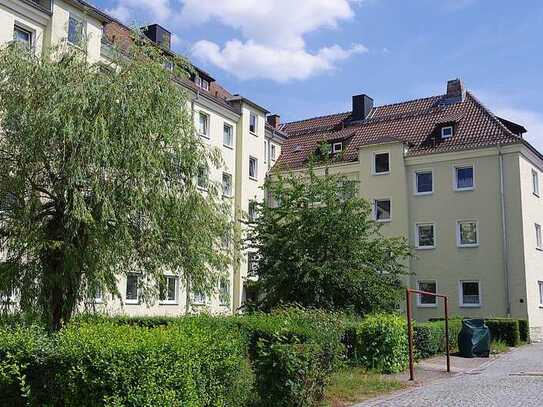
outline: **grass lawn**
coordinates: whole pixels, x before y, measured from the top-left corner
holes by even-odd
[[[326,400],[322,407],[345,407],[370,398],[404,388],[406,385],[398,381],[383,375],[360,368],[347,368],[334,374],[326,390]]]

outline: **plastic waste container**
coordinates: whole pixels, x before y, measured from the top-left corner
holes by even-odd
[[[490,351],[490,344],[491,338],[489,329],[485,324],[483,319],[466,319],[462,321],[462,328],[458,337],[458,343],[460,354],[463,357],[469,358],[478,357],[489,357]]]

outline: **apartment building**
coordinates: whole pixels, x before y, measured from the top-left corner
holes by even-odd
[[[410,287],[449,295],[449,314],[473,317],[509,316],[529,319],[533,337],[543,337],[543,246],[541,232],[543,221],[543,155],[522,138],[527,129],[520,125],[496,116],[481,104],[472,93],[466,91],[460,79],[447,82],[446,94],[394,104],[374,106],[372,99],[365,94],[352,97],[352,111],[283,124],[279,128],[289,135],[278,163],[282,170],[303,171],[309,157],[323,143],[331,144],[333,164],[330,170],[358,181],[361,195],[373,204],[375,219],[383,224],[382,233],[391,236],[405,236],[415,252],[407,266],[412,273],[407,282]],[[417,296],[413,314],[419,320],[443,316],[443,307],[433,296]]]
[[[279,157],[286,135],[278,129],[279,116],[268,116],[268,111],[250,99],[228,92],[205,71],[193,65],[193,71],[189,77],[174,79],[188,93],[188,104],[185,108],[190,109],[198,136],[211,148],[221,149],[223,162],[222,168],[211,168],[197,177],[204,194],[207,184],[212,182],[222,187],[224,199],[232,201],[232,219],[239,223],[246,214],[251,215],[254,202],[263,200],[264,194],[262,189],[267,172]],[[109,64],[114,60],[117,50],[133,39],[131,30],[120,22],[85,1],[77,0],[0,0],[0,45],[16,40],[25,43],[38,56],[48,47],[61,45],[75,47],[85,54],[89,63]],[[123,313],[131,315],[175,315],[203,310],[221,313],[232,313],[239,309],[245,296],[245,282],[250,261],[248,252],[237,253],[240,261],[230,267],[228,278],[220,282],[215,293],[210,296],[188,290],[185,283],[174,274],[167,275],[167,286],[163,298],[157,298],[154,304],[144,303],[140,296],[137,273],[119,277],[119,289],[123,300],[106,298],[99,293],[89,301],[101,309],[114,313]],[[156,24],[143,28],[143,33],[162,50],[165,55],[176,56],[171,49],[171,32]],[[165,69],[172,69],[174,65],[166,63]]]

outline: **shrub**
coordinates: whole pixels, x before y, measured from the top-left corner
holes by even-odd
[[[252,393],[254,378],[246,357],[246,344],[233,332],[207,332],[195,326],[189,327],[175,326],[167,328],[148,329],[130,326],[120,326],[110,323],[91,324],[82,323],[72,325],[53,337],[47,339],[48,345],[40,349],[35,346],[28,346],[25,337],[12,332],[0,338],[0,352],[5,355],[14,341],[23,351],[10,360],[2,356],[0,364],[3,372],[5,366],[16,365],[25,381],[17,380],[3,380],[0,384],[0,404],[7,405],[4,394],[10,394],[14,405],[21,405],[26,394],[30,405],[64,405],[97,406],[107,405],[124,406],[238,406],[246,404]]]
[[[427,323],[416,323],[414,326],[413,334],[415,353],[415,357],[418,359],[422,359],[430,357],[439,353],[443,348],[442,342],[444,341],[444,329],[438,324],[429,322]]]
[[[402,316],[394,314],[371,315],[359,322],[351,333],[354,337],[353,344],[353,352],[354,362],[368,368],[375,369],[383,373],[390,373],[401,372],[407,367],[408,359],[408,346],[406,321]]]
[[[518,321],[519,327],[520,340],[525,343],[530,343],[529,326],[528,320],[523,319],[519,319]]]
[[[503,318],[497,318],[493,319],[486,319],[485,324],[489,327],[491,335],[491,339],[497,341],[499,340],[505,342],[509,346],[515,347],[519,345],[520,341],[519,321],[518,320]]]

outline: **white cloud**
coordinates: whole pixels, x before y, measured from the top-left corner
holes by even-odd
[[[116,7],[109,11],[124,21],[135,15],[145,15],[165,24],[167,28],[185,29],[206,24],[220,24],[230,28],[239,33],[240,38],[232,38],[222,44],[205,40],[197,41],[192,48],[192,56],[203,62],[210,63],[242,79],[264,78],[282,82],[290,80],[302,80],[321,73],[335,69],[338,62],[367,51],[363,45],[356,44],[348,48],[335,44],[311,52],[306,48],[305,35],[323,28],[336,29],[341,22],[354,18],[353,5],[361,0],[189,0],[117,0]]]

